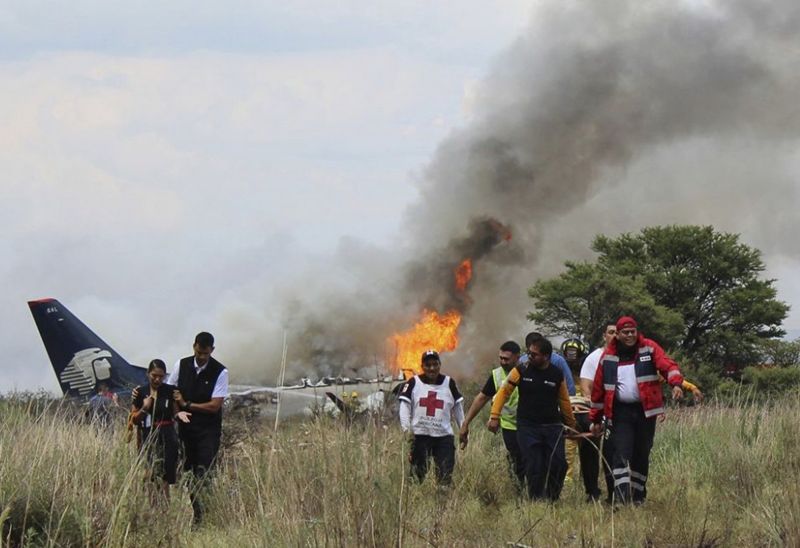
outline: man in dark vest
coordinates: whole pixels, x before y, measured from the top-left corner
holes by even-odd
[[[641,504],[646,500],[650,453],[653,445],[657,417],[665,412],[663,395],[659,373],[672,387],[672,397],[677,400],[683,397],[683,377],[678,366],[655,341],[644,337],[638,330],[637,322],[631,316],[622,316],[616,323],[616,338],[610,341],[601,355],[592,388],[590,417],[592,433],[598,436],[603,429],[602,421],[604,417],[610,427],[610,441],[613,447],[611,467],[614,478],[614,502]]]
[[[215,461],[220,445],[222,429],[222,405],[228,394],[228,370],[211,356],[214,349],[214,338],[210,333],[202,332],[196,336],[193,347],[194,355],[178,360],[167,382],[178,387],[174,393],[174,397],[180,409],[191,413],[191,422],[179,424],[179,434],[183,444],[185,457],[184,470],[193,474],[197,481],[190,494],[196,523],[201,522],[203,510],[199,495],[206,483],[207,476]]]

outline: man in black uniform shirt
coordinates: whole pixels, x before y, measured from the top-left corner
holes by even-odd
[[[525,474],[528,494],[531,499],[547,498],[554,501],[559,498],[566,471],[566,462],[564,446],[564,424],[574,429],[576,425],[563,372],[551,364],[552,344],[543,338],[532,343],[528,348],[529,364],[524,371],[518,366],[511,370],[505,381],[496,393],[487,427],[495,434],[499,428],[502,409],[508,399],[516,389],[519,394],[517,409],[517,434],[518,442],[525,464]]]
[[[210,333],[202,332],[197,335],[193,346],[194,354],[178,360],[167,382],[178,387],[174,394],[174,398],[181,410],[192,413],[191,423],[179,423],[179,434],[184,447],[185,458],[184,471],[191,471],[197,480],[197,484],[191,492],[191,496],[195,522],[201,521],[203,508],[198,498],[199,493],[205,485],[207,476],[213,465],[219,449],[222,430],[222,405],[228,394],[228,370],[211,356],[214,349],[214,338]]]

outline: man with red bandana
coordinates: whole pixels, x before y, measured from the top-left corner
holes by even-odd
[[[623,316],[616,322],[617,336],[608,345],[601,357],[592,388],[590,417],[592,433],[599,434],[602,429],[602,422],[605,417],[610,430],[610,441],[613,446],[612,465],[615,501],[623,503],[642,503],[646,498],[646,485],[649,468],[649,456],[653,443],[657,416],[664,413],[664,404],[659,372],[672,387],[672,399],[683,398],[681,386],[683,378],[678,366],[655,341],[646,338],[639,332],[636,321],[631,316]]]

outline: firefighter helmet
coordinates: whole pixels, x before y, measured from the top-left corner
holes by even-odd
[[[576,359],[587,354],[587,346],[579,338],[570,338],[561,343],[561,354],[567,359]]]

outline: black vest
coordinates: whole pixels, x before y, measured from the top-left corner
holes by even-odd
[[[521,421],[530,424],[553,424],[562,422],[559,404],[561,384],[565,382],[563,373],[557,366],[550,364],[546,369],[540,370],[529,364],[524,370],[518,366],[520,377],[517,387],[519,394],[519,400],[517,410],[518,426]]]
[[[198,375],[194,366],[194,355],[179,360],[179,372],[178,387],[184,399],[194,403],[204,403],[210,401],[217,380],[220,374],[226,368],[212,357],[203,369]],[[215,414],[201,413],[192,413],[189,425],[181,424],[181,427],[187,426],[192,430],[212,430],[221,432],[222,418],[222,409]]]
[[[627,362],[635,360],[635,374],[638,385],[644,382],[659,382],[658,372],[655,364],[653,360],[653,349],[649,346],[641,346],[633,355],[633,360],[620,360],[619,355],[606,354],[602,364],[603,366],[603,380],[604,388],[608,391],[614,391],[616,387],[618,375],[618,366],[620,361]]]

